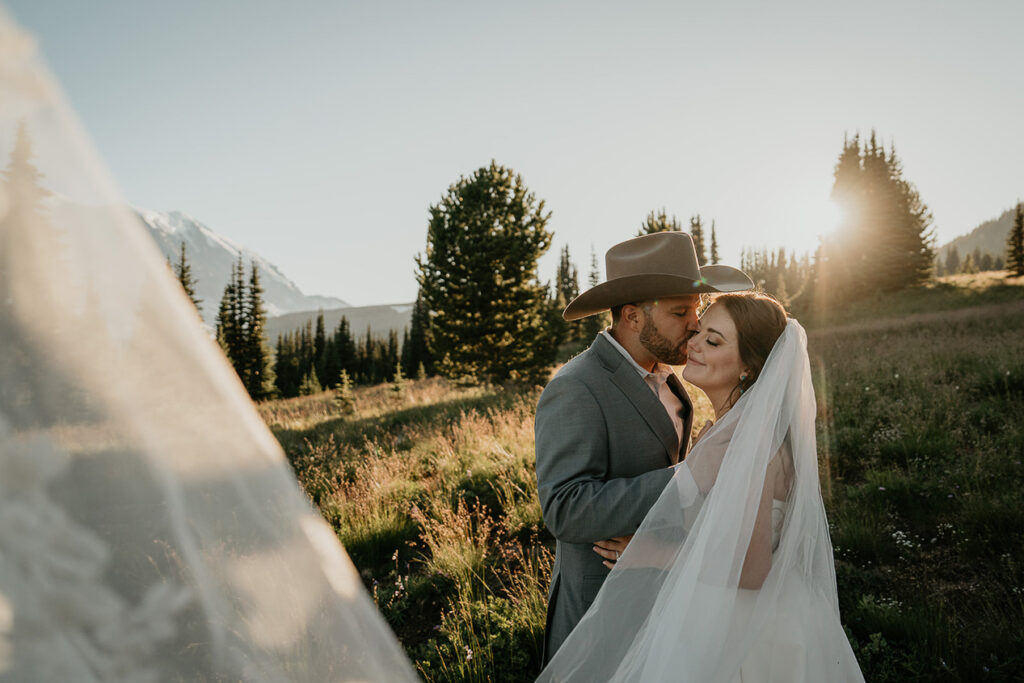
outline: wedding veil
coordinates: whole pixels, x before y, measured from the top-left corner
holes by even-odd
[[[774,347],[756,383],[693,447],[607,578],[594,603],[544,671],[538,681],[691,681],[705,683],[737,680],[742,665],[744,680],[862,680],[839,620],[832,549],[819,486],[814,424],[816,408],[803,328],[792,318]],[[771,569],[760,590],[740,589],[740,578],[771,459],[791,456],[793,466],[780,541],[771,558]]]
[[[0,509],[0,680],[95,681],[243,680],[248,681],[416,680],[414,672],[368,596],[336,536],[304,498],[278,446],[141,224],[123,205],[28,35],[16,28],[0,6]]]

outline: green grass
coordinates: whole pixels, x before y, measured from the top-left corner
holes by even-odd
[[[868,681],[1004,681],[1024,679],[1024,319],[1024,282],[960,276],[846,313],[826,326],[809,327],[809,345],[819,407],[818,433],[823,492],[831,525],[843,622]],[[532,424],[538,393],[456,386],[434,379],[407,382],[401,397],[387,385],[356,390],[356,413],[342,416],[328,394],[263,404],[259,409],[285,449],[306,492],[337,531],[379,607],[426,681],[530,681],[538,671],[553,540],[544,528],[536,496]],[[706,400],[694,393],[698,427],[710,413]]]

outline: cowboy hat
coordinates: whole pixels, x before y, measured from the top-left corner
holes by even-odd
[[[606,268],[607,280],[582,293],[569,303],[563,312],[563,319],[571,321],[595,314],[616,306],[663,297],[712,292],[732,292],[753,288],[753,281],[739,269],[724,265],[699,265],[692,238],[688,233],[667,231],[640,236],[615,245],[606,252]]]

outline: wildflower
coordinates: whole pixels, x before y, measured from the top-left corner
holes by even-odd
[[[472,659],[473,652],[471,648],[467,646],[465,646],[466,656],[466,661],[471,661]]]
[[[880,491],[884,491],[887,489],[883,486],[879,486],[878,489]]]
[[[897,373],[894,374],[894,379],[899,379],[900,375]]]

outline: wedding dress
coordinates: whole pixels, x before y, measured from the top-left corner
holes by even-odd
[[[774,347],[757,382],[696,444],[682,463],[607,578],[593,605],[541,674],[538,682],[587,681],[692,681],[696,683],[864,681],[840,621],[831,543],[819,486],[814,423],[816,410],[803,328],[792,318]],[[783,463],[785,501],[774,495],[771,504],[771,568],[758,590],[740,588],[741,575],[762,497],[774,489],[768,473],[779,472]]]
[[[335,535],[303,495],[279,447],[141,224],[124,206],[28,36],[14,26],[0,6],[0,681],[414,681],[416,676]]]

